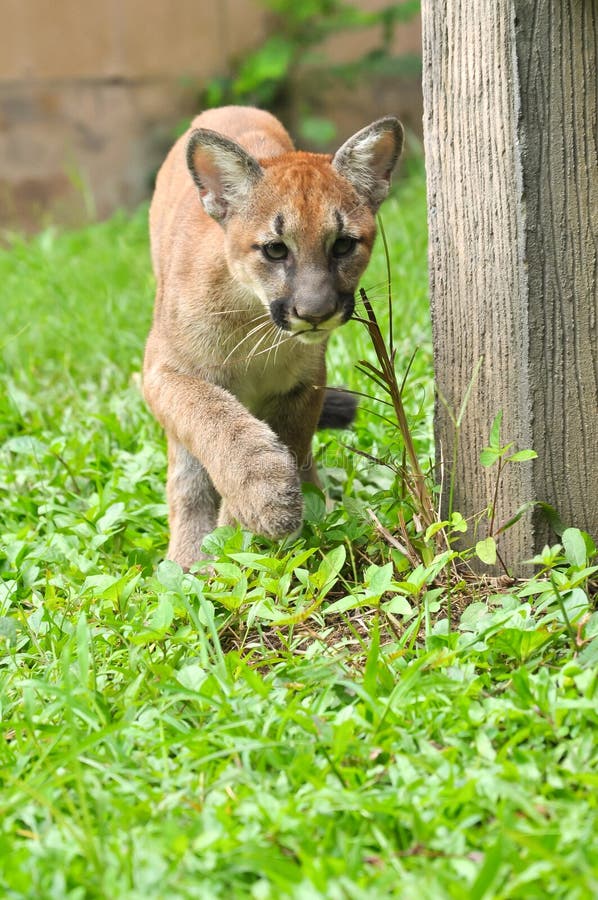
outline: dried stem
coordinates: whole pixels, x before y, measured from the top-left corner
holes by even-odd
[[[400,432],[403,439],[408,463],[407,472],[404,483],[416,506],[417,512],[424,528],[437,521],[433,501],[416,454],[402,400],[402,386],[398,382],[394,365],[394,349],[391,355],[388,351],[372,306],[364,289],[360,289],[360,295],[368,318],[363,320],[368,330],[379,364],[379,369],[367,362],[360,360],[360,365],[372,379],[388,393],[391,399]]]

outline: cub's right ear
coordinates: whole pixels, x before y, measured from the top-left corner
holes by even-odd
[[[206,212],[221,223],[240,208],[263,175],[263,170],[255,159],[236,143],[211,130],[205,129],[195,129],[190,136],[187,148],[187,165],[199,192],[201,201]]]

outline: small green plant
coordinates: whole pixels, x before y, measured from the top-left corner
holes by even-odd
[[[558,619],[569,637],[574,651],[589,643],[582,658],[598,658],[598,644],[590,633],[590,641],[582,639],[582,630],[591,615],[592,605],[592,579],[598,571],[598,565],[591,565],[592,559],[596,557],[597,548],[590,535],[576,528],[568,528],[563,531],[560,544],[547,547],[529,562],[539,568],[537,575],[529,581],[520,592],[519,597],[537,596],[536,610]]]
[[[496,466],[496,472],[493,497],[488,506],[486,513],[489,520],[488,533],[486,537],[477,542],[475,550],[477,557],[486,564],[491,566],[495,565],[498,559],[504,571],[508,575],[508,570],[497,549],[497,538],[520,520],[523,515],[534,506],[533,502],[526,503],[506,522],[500,526],[496,527],[497,503],[502,475],[506,466],[514,464],[527,462],[537,458],[537,453],[531,449],[523,449],[512,453],[513,443],[501,444],[500,433],[503,413],[501,409],[496,415],[491,427],[488,446],[484,448],[480,454],[480,464],[487,468]]]

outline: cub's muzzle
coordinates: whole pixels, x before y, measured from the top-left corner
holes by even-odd
[[[347,293],[337,293],[324,299],[314,298],[281,298],[270,303],[270,314],[275,324],[285,330],[301,330],[301,326],[310,325],[315,329],[324,326],[323,330],[330,330],[344,323],[352,316],[355,305],[354,294]]]

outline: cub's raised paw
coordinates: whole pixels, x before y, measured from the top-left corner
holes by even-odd
[[[242,482],[238,495],[234,497],[227,497],[223,502],[219,518],[219,525],[228,524],[237,521],[244,527],[258,534],[274,539],[280,539],[297,531],[302,525],[303,505],[299,475],[290,453],[277,452],[261,456],[253,462]]]

